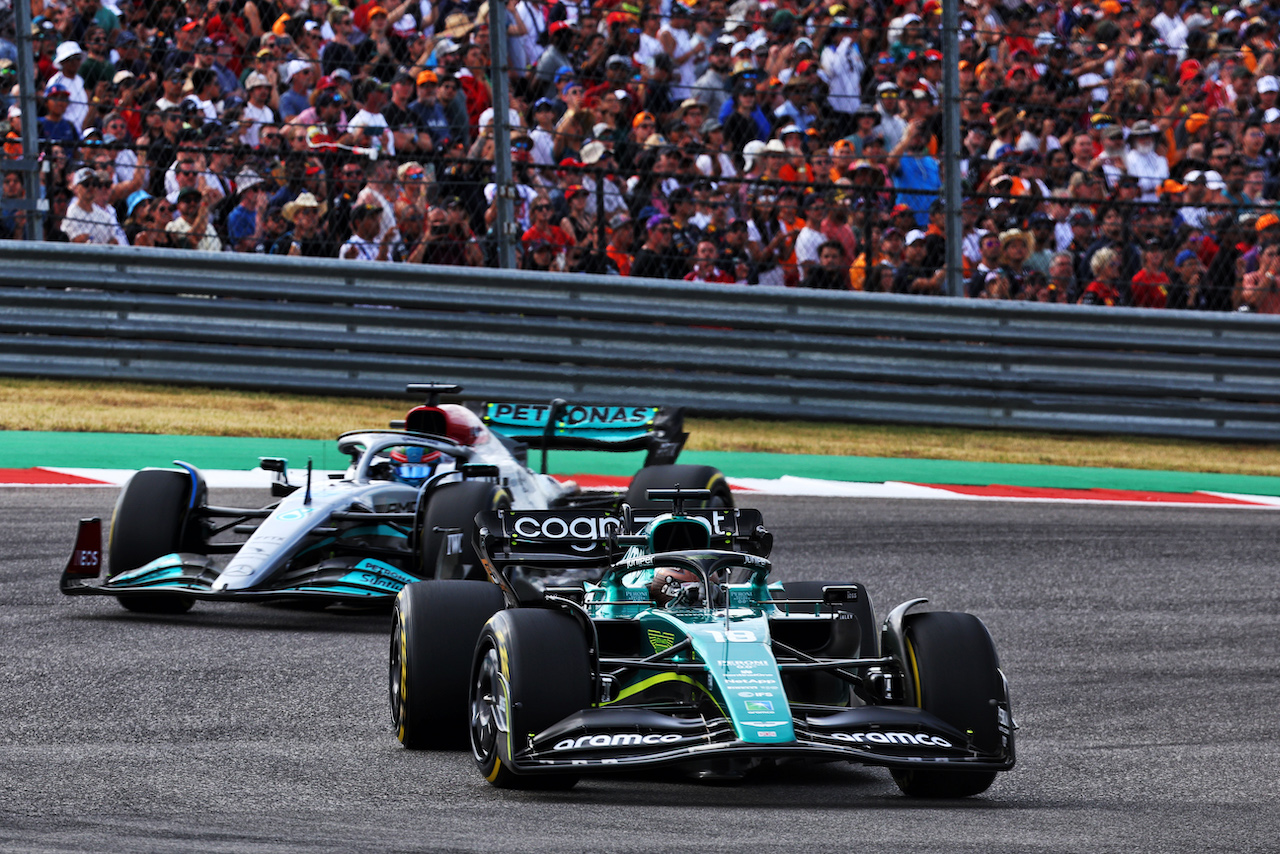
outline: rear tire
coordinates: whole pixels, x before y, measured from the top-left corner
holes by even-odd
[[[512,771],[511,757],[522,749],[528,737],[591,705],[592,674],[587,639],[580,624],[571,616],[561,611],[541,608],[518,608],[497,613],[484,629],[477,645],[471,681],[471,745],[478,767],[488,781],[499,788],[526,789],[569,789],[578,781],[576,774],[521,775]]]
[[[905,622],[908,662],[906,678],[913,682],[917,705],[962,731],[969,733],[974,747],[985,752],[998,753],[1002,747],[997,702],[1003,699],[1005,690],[993,641],[984,624],[974,615],[956,612],[929,612],[907,616]],[[895,782],[907,796],[926,798],[958,798],[981,794],[995,781],[996,771],[894,769],[892,773]]]
[[[192,477],[186,472],[161,469],[144,469],[134,474],[121,491],[114,509],[108,541],[108,578],[142,566],[159,557],[180,551],[203,552],[206,545],[191,512],[205,503],[206,497],[202,487],[192,502]],[[192,607],[194,600],[187,596],[159,593],[138,593],[118,595],[119,603],[128,610],[146,613],[184,613]]]
[[[679,486],[686,489],[708,489],[713,493],[709,502],[689,502],[687,506],[691,508],[729,508],[735,506],[732,493],[725,477],[719,470],[711,466],[689,465],[658,465],[643,468],[634,476],[626,492],[625,501],[633,508],[671,510],[672,502],[653,502],[647,498],[647,489],[670,489]]]
[[[488,510],[509,509],[512,503],[510,494],[506,489],[488,482],[476,481],[463,481],[443,485],[423,495],[427,503],[418,534],[420,576],[426,579],[458,579],[481,580],[485,577],[473,543],[474,519],[477,513]],[[458,529],[462,531],[461,540],[450,541],[450,535],[439,529]]]
[[[487,621],[505,606],[501,589],[490,582],[426,581],[406,585],[397,596],[394,607],[389,662],[389,695],[393,726],[401,743],[409,749],[464,749],[468,743],[468,700],[470,671],[477,640]]]

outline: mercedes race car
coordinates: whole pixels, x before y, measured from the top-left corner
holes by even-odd
[[[315,479],[309,463],[303,484],[291,484],[285,460],[264,458],[261,467],[274,472],[273,494],[281,500],[258,510],[210,505],[201,471],[179,460],[179,469],[145,469],[135,474],[122,489],[111,520],[105,582],[98,582],[102,570],[101,521],[83,520],[60,586],[65,595],[114,595],[126,609],[150,612],[182,612],[198,600],[306,599],[323,604],[390,603],[403,585],[423,579],[484,578],[468,532],[478,511],[495,509],[616,508],[654,486],[695,485],[710,489],[709,505],[731,506],[734,500],[723,475],[712,467],[674,464],[685,440],[680,412],[649,407],[569,405],[560,400],[544,405],[497,403],[472,409],[439,401],[440,395],[461,392],[457,385],[411,384],[407,390],[429,396],[392,428],[347,432],[338,438],[339,450],[350,458],[349,470],[333,479]],[[547,450],[553,449],[646,450],[645,463],[627,493],[585,492],[546,474]],[[532,471],[526,458],[529,447],[542,448],[542,472]]]
[[[702,777],[732,779],[759,765],[787,760],[840,760],[888,768],[903,793],[923,797],[965,797],[983,792],[1016,762],[1008,686],[988,630],[975,615],[952,612],[914,612],[926,599],[912,599],[892,609],[877,632],[867,591],[859,583],[781,582],[770,579],[770,538],[756,510],[686,508],[709,497],[703,491],[653,490],[649,497],[674,501],[676,506],[637,528],[630,512],[585,508],[577,512],[490,510],[477,515],[476,546],[489,581],[415,583],[402,588],[396,600],[389,666],[390,702],[396,735],[407,748],[469,747],[486,780],[503,788],[568,788],[584,774],[678,765]],[[596,582],[572,580],[594,566]]]

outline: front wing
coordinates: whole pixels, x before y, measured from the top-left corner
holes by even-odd
[[[511,734],[510,768],[520,774],[608,772],[626,768],[643,768],[690,764],[719,759],[779,760],[784,759],[837,760],[894,768],[1008,771],[1015,765],[1013,729],[1007,703],[999,706],[1005,745],[998,754],[985,754],[972,748],[965,735],[932,714],[914,707],[870,706],[819,714],[805,712],[791,717],[795,741],[762,743],[745,741],[736,734],[730,721],[724,718],[676,717],[640,707],[584,710],[534,736],[520,749],[518,736]],[[759,721],[756,727],[781,726],[783,722]]]
[[[64,573],[60,583],[61,592],[67,595],[98,595],[117,596],[134,594],[171,595],[214,601],[255,601],[315,598],[332,601],[357,602],[392,601],[402,587],[419,579],[383,561],[367,558],[355,562],[334,560],[282,574],[264,586],[234,590],[212,590],[212,583],[219,575],[208,556],[184,553],[167,555],[136,569],[125,572],[101,583],[96,579]]]

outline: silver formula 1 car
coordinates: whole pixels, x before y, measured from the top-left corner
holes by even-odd
[[[428,402],[411,410],[394,428],[348,432],[339,437],[338,446],[351,460],[347,472],[334,479],[313,478],[309,464],[303,483],[291,483],[284,459],[262,459],[262,467],[274,472],[277,503],[257,509],[211,506],[201,471],[181,461],[178,469],[145,469],[135,474],[121,490],[110,526],[106,580],[102,582],[101,520],[83,520],[72,556],[61,578],[61,592],[70,595],[111,595],[129,610],[180,613],[199,600],[307,599],[324,604],[390,603],[403,585],[423,579],[459,579],[484,577],[469,532],[477,513],[485,510],[614,507],[654,486],[708,486],[712,505],[730,506],[734,501],[723,475],[712,467],[674,464],[685,440],[680,412],[649,407],[495,403],[476,408],[440,402],[440,395],[460,393],[458,385],[412,384],[409,393],[426,393]],[[628,493],[585,492],[546,474],[546,451],[552,449],[647,450],[645,462]],[[542,472],[531,470],[526,457],[530,447],[543,449]]]
[[[800,760],[845,761],[889,768],[901,791],[916,797],[961,797],[981,793],[1016,761],[1008,690],[990,634],[978,617],[958,612],[913,612],[926,599],[913,599],[892,609],[877,632],[867,591],[856,582],[775,582],[770,577],[770,537],[753,509],[687,509],[683,502],[706,502],[705,491],[655,490],[649,496],[677,502],[674,510],[637,527],[629,511],[486,511],[477,516],[476,544],[490,580],[447,584],[430,581],[408,585],[398,594],[390,651],[390,697],[394,730],[407,748],[470,746],[480,771],[494,786],[512,788],[570,787],[584,774],[678,765],[706,777],[734,777],[764,763]]]

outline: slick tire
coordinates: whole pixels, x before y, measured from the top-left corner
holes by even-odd
[[[512,501],[509,491],[492,483],[477,481],[463,481],[446,484],[423,495],[427,505],[419,528],[420,576],[429,579],[459,579],[480,580],[484,578],[479,558],[473,544],[474,517],[481,511],[511,508]],[[450,539],[447,529],[462,530],[461,538]]]
[[[905,622],[908,664],[907,677],[918,706],[942,719],[962,732],[969,732],[974,746],[985,752],[997,753],[1001,746],[997,701],[1004,699],[1005,689],[993,641],[984,624],[974,615],[955,612],[929,612],[907,616]],[[989,771],[895,769],[892,773],[895,782],[907,796],[926,798],[958,798],[980,794],[993,783],[997,772]]]
[[[134,474],[121,491],[114,509],[108,540],[108,578],[144,565],[161,556],[182,551],[203,551],[204,545],[190,511],[206,501],[202,490],[192,503],[192,479],[186,472],[160,469],[144,469]],[[186,595],[136,593],[117,596],[120,604],[128,610],[145,613],[184,613],[192,607],[194,600]]]
[[[632,508],[667,510],[672,508],[671,502],[651,502],[646,494],[649,489],[669,489],[678,486],[689,489],[706,489],[711,491],[712,496],[709,502],[690,502],[687,506],[692,507],[729,508],[735,506],[732,493],[725,477],[719,470],[711,466],[689,465],[659,465],[642,468],[633,478],[626,493],[625,500]]]
[[[389,695],[393,727],[401,744],[410,749],[465,749],[468,742],[470,672],[477,640],[487,621],[505,605],[500,587],[487,581],[423,581],[404,586],[395,600],[389,659]]]
[[[514,772],[511,759],[527,744],[528,738],[572,714],[589,707],[592,701],[592,674],[587,639],[580,623],[562,611],[540,608],[517,608],[496,613],[481,634],[472,669],[471,698],[471,741],[473,753],[482,775],[495,787],[517,789],[569,789],[578,781],[576,775],[562,773],[525,775]]]

